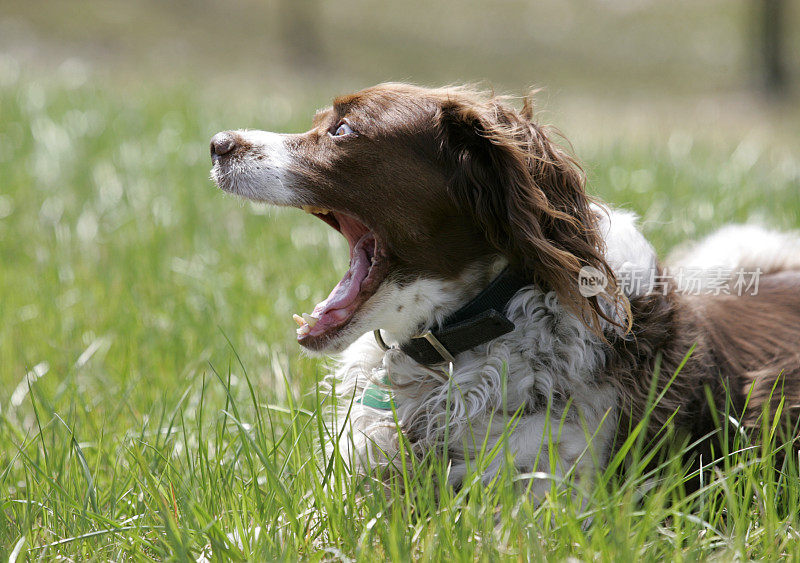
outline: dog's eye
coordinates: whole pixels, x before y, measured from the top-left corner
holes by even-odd
[[[350,125],[345,122],[341,122],[337,127],[332,136],[342,136],[354,134],[354,132]]]

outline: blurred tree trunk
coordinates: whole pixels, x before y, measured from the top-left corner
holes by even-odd
[[[782,97],[788,92],[788,79],[784,54],[786,19],[786,0],[758,0],[760,5],[758,14],[759,34],[757,39],[759,51],[758,56],[759,71],[761,75],[760,81],[768,95],[772,97]]]
[[[324,54],[319,31],[321,8],[319,0],[279,0],[278,7],[279,28],[288,64],[300,65],[301,69],[316,68],[322,66]]]

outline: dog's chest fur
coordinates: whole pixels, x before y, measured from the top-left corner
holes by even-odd
[[[458,484],[467,469],[467,460],[473,463],[481,448],[491,452],[509,422],[514,427],[506,441],[519,470],[527,472],[540,469],[537,458],[549,466],[548,447],[555,446],[564,471],[575,465],[605,416],[609,419],[593,442],[601,462],[606,459],[613,431],[616,396],[611,386],[596,385],[593,374],[603,362],[601,345],[576,318],[560,307],[554,294],[532,289],[520,293],[509,305],[509,317],[518,327],[511,333],[460,355],[452,373],[419,365],[399,350],[384,351],[367,335],[347,352],[348,360],[338,372],[337,392],[341,403],[355,397],[349,414],[347,438],[340,445],[342,452],[352,453],[355,463],[373,466],[399,466],[398,441],[393,412],[364,405],[357,401],[368,386],[387,382],[392,391],[397,418],[417,457],[430,452],[442,454],[447,440],[449,457],[452,461],[450,481]],[[503,456],[499,454],[484,472],[485,480],[493,477]],[[592,452],[586,452],[586,460],[592,460]]]
[[[417,458],[430,454],[440,457],[446,453],[451,463],[449,480],[458,485],[469,467],[474,467],[481,450],[492,451],[502,438],[520,472],[545,471],[562,475],[574,467],[579,475],[597,462],[602,466],[608,457],[615,428],[617,396],[611,385],[598,383],[596,373],[603,367],[608,347],[573,314],[559,304],[555,292],[543,292],[532,285],[514,296],[505,312],[516,326],[512,332],[458,355],[451,374],[444,364],[432,367],[422,366],[397,349],[384,351],[368,333],[347,350],[335,375],[340,414],[338,424],[347,426],[339,446],[344,458],[358,465],[389,469],[401,466],[395,415]],[[623,278],[655,270],[655,253],[635,227],[633,216],[615,212],[615,221],[601,220],[615,269]],[[368,387],[386,385],[391,390],[395,411],[370,407],[359,401]],[[494,476],[505,456],[501,453],[480,470],[486,482]],[[550,462],[553,453],[558,462],[554,469]],[[544,481],[537,486],[550,486]]]

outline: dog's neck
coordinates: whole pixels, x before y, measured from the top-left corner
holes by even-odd
[[[491,283],[469,302],[447,317],[441,325],[419,335],[400,345],[401,350],[419,363],[425,365],[435,365],[443,362],[453,363],[457,354],[499,337],[513,330],[516,325],[506,317],[505,312],[508,304],[515,294],[531,283],[510,267],[506,267]],[[379,344],[385,346],[378,330],[374,334]]]
[[[508,261],[502,256],[493,256],[479,261],[464,268],[461,273],[451,279],[442,279],[423,277],[400,285],[393,283],[378,291],[375,297],[377,302],[392,302],[394,307],[382,307],[386,312],[377,316],[372,330],[380,328],[382,336],[388,347],[399,346],[426,332],[440,328],[448,318],[482,292],[508,265]]]
[[[376,319],[376,325],[382,329],[382,337],[387,345],[400,347],[421,334],[441,329],[452,315],[471,301],[489,286],[508,265],[508,260],[502,256],[495,256],[475,263],[467,267],[456,277],[446,280],[423,278],[376,296],[378,300],[397,302],[397,308],[387,308],[387,313]],[[619,288],[627,293],[629,297],[650,291],[656,271],[656,256],[652,247],[637,228],[635,216],[629,212],[605,209],[595,204],[591,207],[597,218],[597,225],[605,245],[605,257],[617,278]],[[626,326],[626,319],[620,318],[621,312],[609,306],[608,315],[618,321],[619,326]],[[431,352],[421,363],[426,364],[438,361],[442,355]],[[578,280],[574,280],[576,292],[578,288]]]

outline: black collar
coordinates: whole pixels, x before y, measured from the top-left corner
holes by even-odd
[[[429,365],[454,361],[453,357],[462,352],[494,339],[513,330],[515,326],[504,314],[508,302],[518,291],[531,284],[507,266],[484,290],[468,303],[446,318],[439,328],[413,338],[400,346],[401,350],[419,363]],[[379,344],[386,348],[378,330],[374,332]]]

